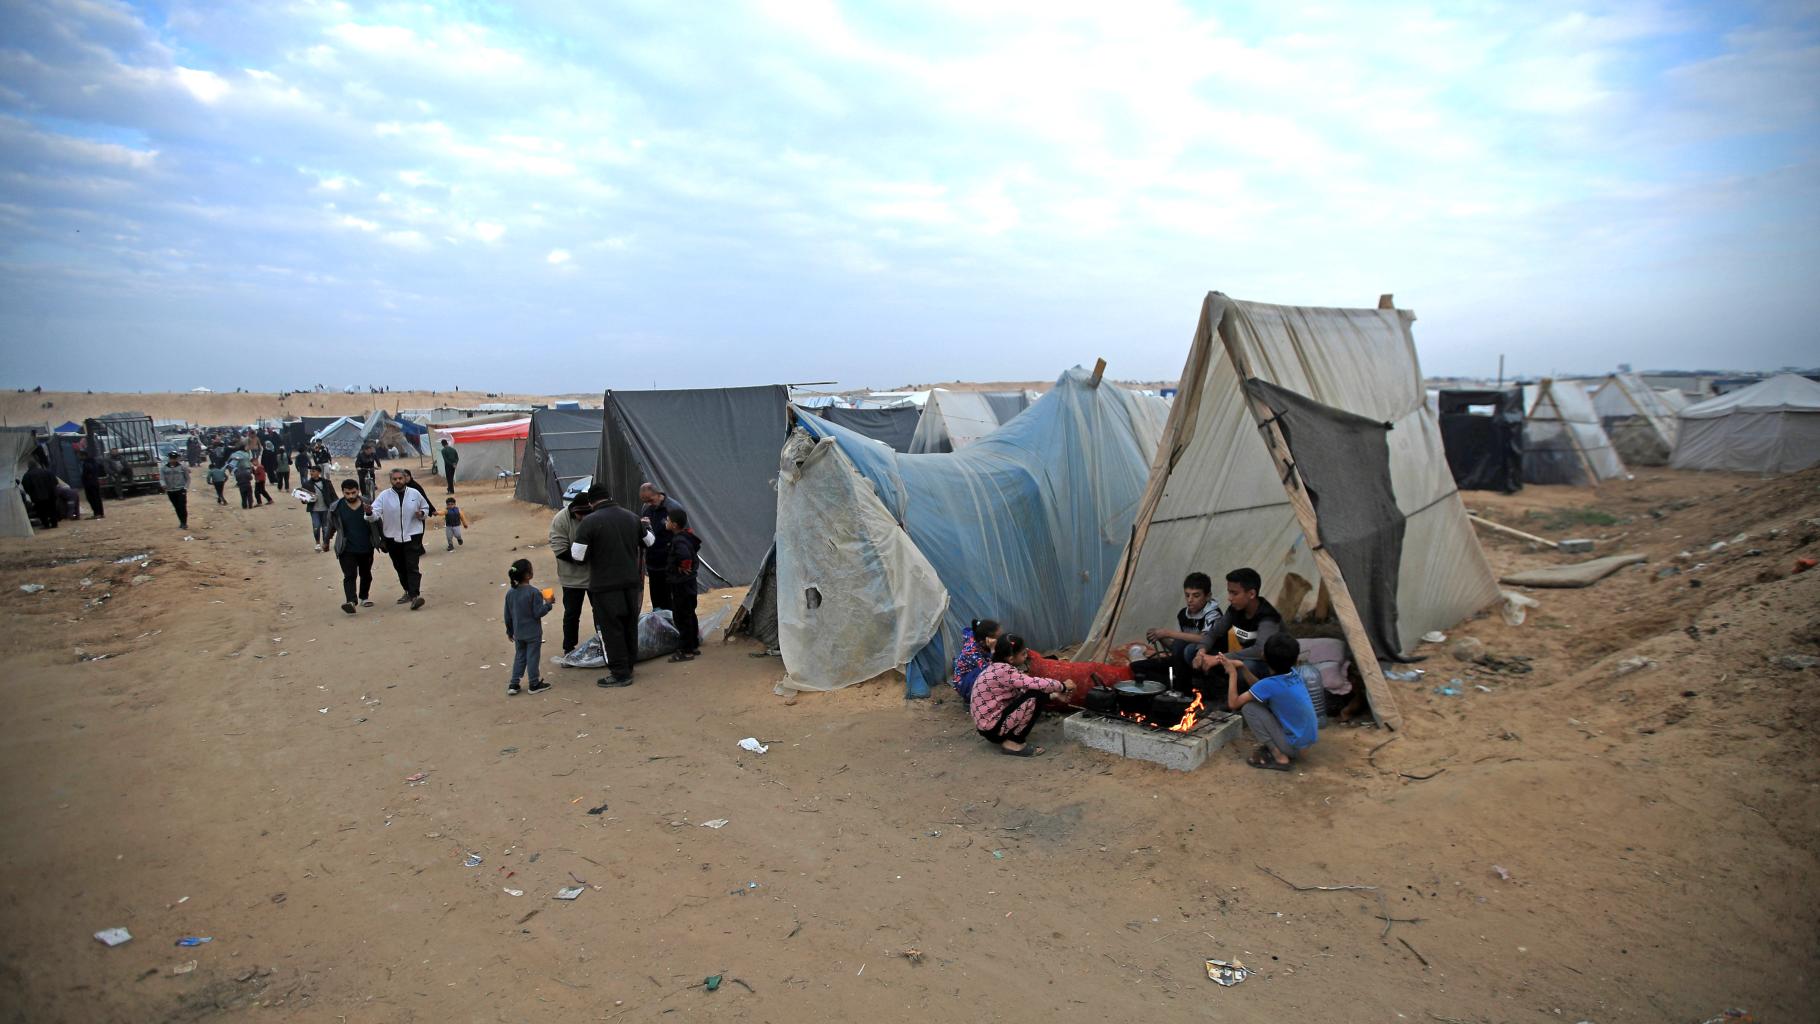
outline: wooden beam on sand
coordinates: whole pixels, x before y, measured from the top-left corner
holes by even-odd
[[[1475,514],[1468,512],[1468,517],[1474,524],[1488,530],[1549,548],[1558,548],[1557,542],[1531,534],[1482,518]]]

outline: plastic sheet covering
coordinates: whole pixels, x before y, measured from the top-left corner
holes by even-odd
[[[1391,425],[1387,440],[1392,493],[1406,521],[1395,594],[1398,638],[1405,652],[1428,630],[1448,627],[1497,599],[1497,586],[1467,519],[1445,459],[1437,425],[1427,409],[1407,311],[1292,307],[1239,302],[1215,291],[1205,299],[1164,441],[1145,494],[1132,547],[1096,619],[1085,653],[1093,656],[1173,620],[1184,573],[1200,569],[1219,579],[1227,571],[1248,565],[1261,573],[1266,597],[1276,598],[1290,572],[1315,582],[1320,576],[1227,353],[1229,344],[1246,357],[1252,375],[1324,405]]]
[[[1495,490],[1511,494],[1522,487],[1524,448],[1524,413],[1521,389],[1503,389],[1448,389],[1430,399],[1430,411],[1436,412],[1450,469],[1457,484],[1463,490]]]
[[[0,427],[0,537],[29,537],[34,535],[20,482],[30,465],[31,458],[36,446],[35,436],[32,428],[16,427]]]
[[[995,431],[1001,424],[990,398],[985,393],[935,389],[925,403],[909,451],[914,454],[930,454],[960,451]]]
[[[1539,384],[1523,386],[1526,412],[1525,432],[1524,483],[1557,484],[1592,486],[1599,480],[1623,477],[1627,470],[1603,428],[1592,401],[1578,382],[1546,379]],[[1587,479],[1588,465],[1597,479]]]
[[[889,408],[825,408],[818,411],[821,417],[848,429],[878,441],[899,452],[909,452],[922,411],[912,405]]]
[[[1678,441],[1670,463],[1673,468],[1771,473],[1793,472],[1820,464],[1820,384],[1796,374],[1782,374],[1746,388],[1686,407],[1679,415]]]
[[[1593,397],[1594,407],[1620,457],[1630,465],[1666,465],[1674,447],[1677,431],[1676,418],[1661,395],[1634,374],[1620,373],[1608,376]]]
[[[788,457],[779,489],[778,600],[782,651],[792,679],[819,689],[854,682],[903,666],[913,696],[946,677],[967,621],[989,616],[1042,650],[1082,640],[1121,556],[1168,409],[1168,404],[1103,381],[1096,387],[1079,367],[1064,374],[1050,392],[1005,426],[962,451],[943,455],[899,455],[823,420],[805,419],[802,429],[822,436],[834,452],[793,470]],[[819,586],[821,629],[793,632],[792,621],[806,614],[803,589]],[[901,586],[872,581],[880,565],[905,581]],[[856,506],[867,518],[851,525]]]

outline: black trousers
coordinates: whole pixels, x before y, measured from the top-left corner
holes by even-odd
[[[213,485],[217,498],[217,504],[226,504],[224,493],[225,481],[215,481]]]
[[[420,595],[421,573],[419,569],[419,562],[424,550],[421,537],[415,537],[406,542],[388,542],[388,554],[404,592],[414,597]]]
[[[104,516],[104,505],[102,488],[99,483],[89,483],[83,485],[83,490],[92,515],[96,517]]]
[[[32,498],[31,505],[36,512],[41,523],[46,528],[55,528],[62,517],[62,503],[58,500],[53,492],[49,495],[37,495]]]
[[[254,492],[255,498],[260,500],[267,504],[275,504],[274,500],[263,482],[256,482]]]
[[[671,585],[666,576],[666,570],[655,570],[648,574],[651,603],[653,609],[673,610],[673,598]]]
[[[345,600],[349,603],[366,600],[369,596],[372,582],[373,551],[357,553],[343,552],[337,556],[342,572],[342,580]]]
[[[584,587],[575,587],[563,586],[562,590],[563,614],[562,652],[566,654],[574,650],[579,642],[579,629],[583,607],[588,599],[588,590]]]
[[[290,471],[287,469],[278,471],[273,477],[274,483],[279,487],[287,490],[290,489]]]
[[[593,611],[595,624],[601,635],[608,669],[616,679],[632,676],[637,650],[637,626],[640,610],[640,587],[634,586],[603,590],[589,590],[588,595]]]
[[[238,486],[241,499],[241,508],[248,509],[255,507],[253,498],[254,492],[250,484],[242,484]]]
[[[187,529],[187,491],[167,491],[167,496],[177,514],[180,526]]]
[[[1025,704],[1037,704],[1036,710],[1040,712],[1040,702],[1044,696],[1040,693],[1033,691],[1026,693],[1007,707],[999,722],[990,729],[976,729],[982,737],[994,743],[1002,743],[1008,740],[1021,743],[1027,738],[1037,722],[1039,715],[1033,712],[1026,723],[1022,728],[1009,731],[1004,731],[1004,722],[1009,719]]]
[[[451,494],[455,494],[455,484],[454,477],[456,468],[452,465],[445,464],[444,471],[446,486],[446,493]]]
[[[698,595],[694,591],[693,586],[687,583],[675,583],[671,596],[673,621],[680,634],[679,652],[684,653],[697,653],[700,648],[699,620],[697,614]]]

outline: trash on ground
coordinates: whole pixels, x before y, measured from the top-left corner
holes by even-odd
[[[1241,962],[1207,959],[1205,963],[1208,978],[1225,988],[1239,984],[1249,976],[1250,972]]]
[[[198,965],[198,960],[192,960],[182,964],[174,965],[169,969],[169,973],[173,976],[187,974],[195,971]]]
[[[19,588],[21,592],[28,594],[33,594],[41,592],[45,590],[46,586],[42,584],[32,583],[23,585]]]
[[[719,829],[723,828],[729,823],[729,819],[721,818],[723,819],[715,819],[700,823],[700,827],[704,827],[712,829]]]
[[[524,894],[523,890],[510,888],[504,888],[503,891],[508,895],[515,897],[522,897]]]
[[[753,737],[748,737],[740,740],[738,744],[740,748],[753,753],[760,754],[765,754],[768,750],[768,746],[760,743],[759,740]]]
[[[127,929],[122,927],[103,929],[93,934],[95,938],[110,947],[118,946],[133,939]]]
[[[1445,643],[1448,635],[1438,630],[1426,632],[1421,638],[1423,642],[1432,643]]]
[[[585,890],[585,886],[573,886],[560,888],[552,898],[559,900],[570,901],[576,900]]]
[[[212,937],[196,937],[192,936],[181,938],[176,941],[175,945],[181,947],[193,947],[202,945],[213,941]]]
[[[415,785],[423,783],[427,778],[428,772],[421,771],[406,777],[404,781],[410,785]]]
[[[1613,675],[1622,676],[1645,669],[1654,667],[1658,664],[1653,660],[1639,655],[1624,659],[1616,664]]]
[[[994,859],[1002,860],[1004,856],[1004,850],[993,850],[991,853]]]
[[[1511,881],[1513,877],[1510,871],[1499,865],[1493,864],[1492,869],[1493,873],[1497,875],[1502,881]]]
[[[719,974],[705,977],[703,984],[704,989],[709,992],[714,992],[719,988],[723,980],[723,976]]]
[[[1382,672],[1385,678],[1398,681],[1411,682],[1419,681],[1424,674],[1424,670],[1418,669],[1410,669],[1406,670],[1390,670]]]
[[[470,852],[464,861],[464,866],[469,867],[477,867],[484,861],[480,854]]]
[[[588,809],[587,814],[595,816],[601,815],[609,809],[609,805],[604,802],[596,807]]]
[[[1540,602],[1523,594],[1508,590],[1500,592],[1502,600],[1501,614],[1508,625],[1516,626],[1524,624],[1528,610],[1539,607]]]
[[[1434,692],[1441,695],[1450,696],[1458,696],[1462,694],[1461,685],[1461,680],[1456,678],[1450,680],[1448,684],[1434,688]]]

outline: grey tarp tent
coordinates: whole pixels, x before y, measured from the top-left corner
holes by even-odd
[[[1445,458],[1437,424],[1428,410],[1410,326],[1414,314],[1393,308],[1353,309],[1293,307],[1240,302],[1216,292],[1208,293],[1125,557],[1095,621],[1084,653],[1103,659],[1113,646],[1173,620],[1183,572],[1251,566],[1262,575],[1268,595],[1279,594],[1290,575],[1324,583],[1365,681],[1375,716],[1394,728],[1401,720],[1370,650],[1388,645],[1411,651],[1425,631],[1450,626],[1496,600],[1498,587],[1470,526]],[[1300,427],[1294,414],[1282,423],[1259,391],[1248,398],[1244,382],[1253,379],[1304,399],[1306,419],[1387,424],[1380,449],[1365,431],[1354,440]],[[1347,489],[1389,495],[1390,505],[1347,506]],[[1376,553],[1360,562],[1337,550],[1362,543]],[[1325,463],[1321,473],[1297,467],[1302,460]],[[1347,563],[1370,566],[1365,579]],[[1393,620],[1394,636],[1380,636]]]
[[[1609,376],[1593,395],[1594,407],[1616,451],[1627,465],[1665,466],[1675,446],[1677,427],[1676,416],[1659,394],[1634,373],[1617,373]]]
[[[1525,422],[1524,482],[1530,484],[1559,484],[1596,487],[1599,481],[1625,476],[1626,470],[1601,423],[1590,397],[1578,382],[1544,379],[1537,384],[1524,386]]]
[[[922,411],[912,405],[884,408],[846,408],[828,407],[815,410],[823,418],[847,429],[879,441],[898,452],[909,452]]]
[[[539,409],[533,412],[521,470],[516,483],[515,498],[557,508],[562,507],[564,491],[578,480],[589,477],[595,470],[601,442],[603,410]]]
[[[1076,368],[1063,375],[1053,390],[1013,421],[961,451],[943,454],[900,454],[819,417],[802,417],[781,458],[777,498],[775,605],[788,689],[825,690],[858,683],[891,669],[904,669],[909,696],[924,696],[943,679],[969,618],[994,617],[1042,650],[1076,643],[1085,635],[1123,549],[1168,408],[1162,400],[1137,394]]]
[[[35,430],[28,427],[0,427],[0,537],[31,537],[34,533],[20,482],[28,469],[37,447]]]
[[[708,587],[745,586],[754,581],[775,533],[776,498],[772,488],[778,450],[788,432],[788,389],[780,385],[736,388],[605,392],[605,409],[594,472],[596,484],[605,486],[616,501],[636,511],[638,486],[645,481],[656,484],[689,512],[691,528],[702,538],[700,583]]]
[[[321,443],[331,455],[340,458],[352,458],[361,451],[364,425],[361,421],[345,416],[337,419],[328,426],[316,432],[310,439],[314,442]]]
[[[1793,472],[1820,464],[1820,383],[1795,374],[1780,374],[1751,386],[1692,405],[1680,411],[1677,443],[1670,464],[1676,469],[1725,470],[1767,473]]]

